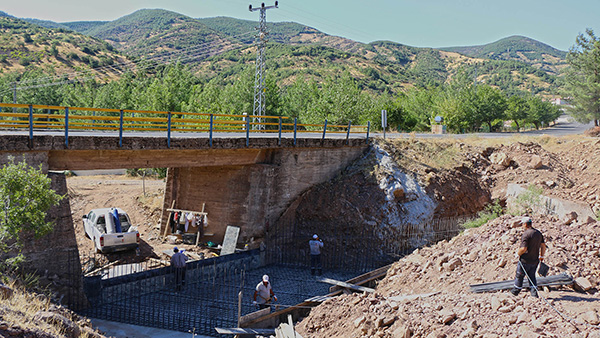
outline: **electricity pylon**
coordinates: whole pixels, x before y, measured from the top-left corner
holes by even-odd
[[[278,8],[278,1],[275,1],[275,6],[266,6],[263,2],[259,8],[254,8],[250,4],[249,9],[251,12],[260,11],[260,15],[257,39],[257,53],[255,79],[254,92],[254,99],[253,110],[254,122],[259,122],[253,126],[253,129],[264,130],[265,128],[264,124],[262,124],[262,118],[265,114],[266,99],[265,98],[264,72],[265,66],[265,50],[268,32],[266,26],[266,9]]]

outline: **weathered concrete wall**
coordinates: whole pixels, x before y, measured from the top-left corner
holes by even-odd
[[[58,205],[50,209],[46,218],[55,222],[54,230],[42,238],[36,239],[29,237],[24,242],[24,246],[22,251],[26,258],[25,269],[37,273],[40,277],[40,282],[44,284],[52,284],[52,289],[58,293],[58,298],[65,304],[82,303],[83,292],[81,278],[81,267],[71,214],[70,204],[67,194],[68,193],[65,175],[61,172],[49,172],[48,175],[51,179],[51,187],[59,194],[65,196]]]
[[[535,212],[538,212],[544,214],[553,214],[562,219],[572,212],[576,212],[579,220],[584,220],[589,217],[595,219],[596,216],[591,208],[587,203],[570,201],[554,197],[551,197],[540,195],[540,204]],[[507,202],[509,205],[513,205],[518,197],[528,191],[526,188],[518,184],[508,184],[507,189]]]
[[[188,210],[201,210],[202,203],[206,203],[205,210],[208,214],[208,222],[207,233],[213,233],[215,237],[203,238],[221,243],[228,224],[241,227],[239,242],[248,242],[252,237],[256,238],[263,237],[267,226],[275,222],[287,206],[304,191],[313,185],[321,183],[329,179],[361,155],[366,147],[335,148],[273,149],[264,151],[262,162],[253,165],[237,166],[189,167],[171,169],[167,178],[164,203],[164,208],[170,208],[174,199],[176,208]],[[161,222],[161,232],[164,232],[169,213],[164,213]]]
[[[48,151],[33,151],[31,152],[0,152],[0,166],[7,164],[11,161],[11,157],[15,164],[25,160],[27,164],[38,169],[41,164],[42,172],[47,173],[48,171]]]

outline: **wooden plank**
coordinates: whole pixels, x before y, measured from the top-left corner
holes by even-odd
[[[309,301],[305,301],[295,306],[286,308],[281,310],[270,313],[261,318],[257,318],[250,322],[246,323],[246,325],[254,325],[280,316],[295,311],[300,308],[301,309],[309,307],[315,307],[318,302]],[[384,267],[377,269],[365,274],[358,276],[347,281],[349,283],[360,284],[379,278],[380,278],[386,274],[391,265],[389,265]],[[337,287],[340,289],[332,292],[322,297],[333,297],[342,293],[342,290],[348,290],[342,287]],[[358,280],[360,279],[365,281]]]
[[[195,211],[185,210],[181,209],[177,209],[171,208],[172,209],[167,209],[167,211],[174,212],[178,212],[189,213],[201,215],[207,215],[207,213],[202,211],[203,212]]]
[[[379,268],[358,276],[346,281],[348,283],[359,285],[384,277],[391,266],[391,264],[386,266]],[[341,292],[345,288],[335,285],[330,288],[330,293]]]
[[[215,330],[220,334],[229,334],[234,335],[239,334],[244,335],[242,334],[253,335],[274,335],[275,333],[275,329],[260,329],[238,328],[223,328],[215,327]]]
[[[349,283],[328,278],[317,278],[317,281],[331,284],[358,291],[367,292],[371,293],[376,291],[375,290],[371,288],[361,286],[354,284]]]
[[[198,234],[196,240],[196,246],[198,246],[199,245],[200,237],[201,234],[204,235],[204,229],[205,225],[207,222],[206,217],[207,219],[207,214],[203,211],[205,211],[205,203],[203,203],[201,212],[204,217],[203,220],[202,224],[199,226],[198,230]],[[201,227],[203,228],[200,228]]]
[[[309,298],[304,301],[307,302],[314,302],[321,303],[327,300],[334,298],[335,297],[321,296],[316,296]]]
[[[269,306],[268,308],[262,309],[248,314],[240,317],[239,324],[238,324],[240,327],[245,325],[247,323],[264,316],[270,314],[271,310]]]
[[[122,262],[119,260],[115,261],[113,261],[113,262],[103,266],[95,269],[85,274],[86,277],[92,276],[94,274],[98,272],[120,263]]]

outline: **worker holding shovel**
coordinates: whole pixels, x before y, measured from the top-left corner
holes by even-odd
[[[271,300],[277,301],[277,297],[274,294],[273,290],[269,281],[269,275],[263,275],[262,280],[256,287],[253,304],[258,305],[261,310],[270,306]]]
[[[538,230],[532,227],[532,219],[526,216],[521,222],[524,230],[525,230],[521,238],[520,246],[517,251],[517,255],[519,259],[514,286],[511,290],[511,293],[515,296],[519,294],[522,289],[524,279],[527,274],[530,284],[530,291],[532,296],[538,298],[537,287],[537,282],[535,274],[539,263],[543,260],[546,249],[546,245],[542,233]]]

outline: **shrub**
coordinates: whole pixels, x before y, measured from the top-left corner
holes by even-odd
[[[23,66],[27,66],[30,65],[31,61],[30,58],[26,57],[22,57],[19,61],[19,64]]]
[[[519,195],[515,200],[513,205],[510,211],[511,214],[516,215],[520,215],[526,213],[531,213],[535,210],[542,211],[546,205],[543,205],[542,197],[543,189],[532,184],[528,186],[527,190]]]
[[[478,213],[478,218],[467,222],[463,224],[464,229],[474,228],[478,227],[492,220],[497,218],[503,214],[503,207],[499,204],[498,200],[493,201],[495,202],[487,205],[484,210]]]

